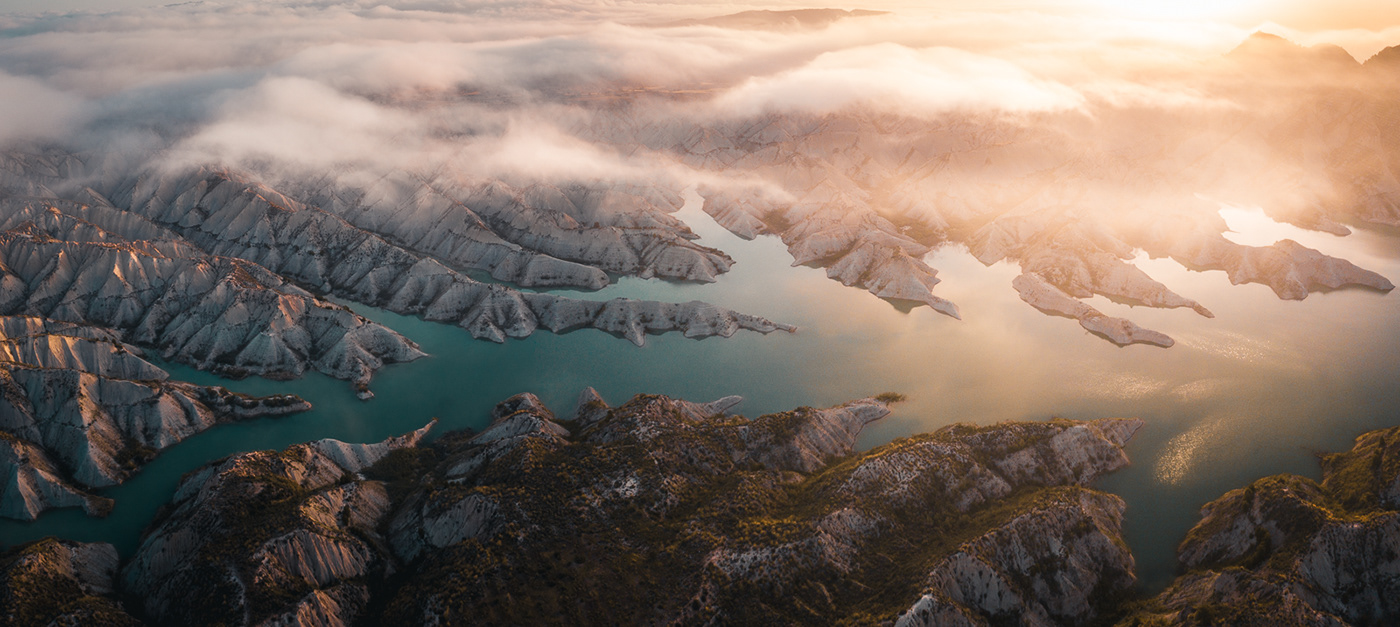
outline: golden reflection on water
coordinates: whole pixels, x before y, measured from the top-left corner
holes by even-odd
[[[1341,236],[1318,231],[1311,231],[1289,224],[1278,222],[1267,216],[1262,208],[1256,207],[1249,208],[1224,205],[1218,212],[1230,230],[1222,234],[1226,239],[1238,244],[1250,246],[1269,246],[1286,238],[1329,255],[1347,257],[1351,244]]]
[[[1154,377],[1138,374],[1116,372],[1106,374],[1093,386],[1085,386],[1086,393],[1104,398],[1131,400],[1146,399],[1157,395],[1169,386],[1168,382]]]
[[[1176,386],[1171,391],[1172,395],[1182,402],[1192,402],[1203,401],[1220,395],[1228,391],[1230,387],[1234,384],[1231,380],[1222,378],[1212,378],[1208,379],[1200,379]]]
[[[1222,427],[1228,420],[1222,417],[1204,423],[1176,436],[1169,441],[1154,467],[1154,477],[1158,483],[1170,485],[1179,484],[1190,475],[1195,465],[1201,462],[1206,448],[1212,443],[1218,443],[1217,439]]]
[[[1254,365],[1269,365],[1277,368],[1295,369],[1300,360],[1296,352],[1283,347],[1273,340],[1257,337],[1250,337],[1237,332],[1225,330],[1206,330],[1180,333],[1176,336],[1177,345],[1218,357]]]

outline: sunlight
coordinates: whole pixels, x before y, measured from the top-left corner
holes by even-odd
[[[1246,17],[1267,9],[1279,3],[1269,0],[1096,0],[1097,4],[1109,12],[1137,18],[1178,21],[1226,21]]]

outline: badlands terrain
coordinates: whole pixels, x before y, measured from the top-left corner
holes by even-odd
[[[724,413],[741,399],[729,397],[705,405],[645,394],[613,408],[589,388],[569,418],[559,418],[529,393],[505,400],[482,433],[447,433],[429,445],[423,438],[435,425],[372,445],[325,440],[220,459],[185,475],[170,504],[147,529],[136,555],[122,561],[111,545],[48,539],[11,549],[0,561],[0,602],[7,624],[189,625],[512,624],[624,624],[1163,625],[1368,625],[1396,620],[1400,431],[1366,433],[1349,452],[1323,457],[1323,482],[1285,475],[1264,478],[1208,504],[1178,554],[1184,574],[1157,597],[1133,599],[1134,559],[1121,535],[1123,500],[1086,485],[1129,462],[1122,448],[1144,424],[1134,419],[955,425],[855,454],[852,443],[864,426],[887,415],[893,393],[824,409],[804,408],[750,419]]]
[[[589,300],[549,294],[547,288],[601,289],[619,276],[714,283],[734,262],[725,252],[702,245],[676,214],[688,183],[677,177],[473,177],[445,168],[429,172],[408,168],[366,180],[326,171],[292,177],[268,164],[183,164],[52,145],[0,154],[0,312],[15,327],[4,422],[17,470],[0,495],[3,515],[32,518],[49,506],[83,504],[99,512],[83,490],[117,483],[154,452],[219,419],[188,401],[181,404],[189,418],[116,418],[117,426],[77,419],[93,406],[152,408],[154,401],[91,387],[80,375],[122,381],[132,390],[164,377],[153,364],[130,370],[142,351],[226,376],[298,377],[309,369],[352,382],[363,399],[377,369],[424,355],[412,341],[355,313],[348,301],[458,326],[477,338],[499,343],[543,331],[602,330],[642,346],[648,334],[678,332],[693,338],[796,329],[785,323],[696,301]],[[1299,300],[1318,290],[1394,288],[1386,277],[1286,239],[1265,247],[1241,245],[1226,238],[1220,203],[1257,204],[1275,220],[1343,235],[1349,227],[1400,228],[1399,138],[1392,123],[1400,81],[1393,47],[1360,64],[1336,47],[1303,47],[1274,36],[1256,33],[1229,54],[1205,63],[1199,89],[1238,104],[1203,120],[1181,112],[1129,106],[1107,107],[1095,125],[1085,125],[1079,112],[1031,113],[1033,121],[961,112],[931,119],[862,110],[698,119],[677,114],[674,94],[623,88],[587,102],[566,88],[544,95],[594,110],[574,135],[609,150],[684,167],[704,198],[703,210],[739,237],[778,236],[797,263],[824,266],[828,277],[893,302],[921,304],[958,319],[958,305],[933,293],[941,279],[925,257],[939,247],[962,246],[984,264],[1015,261],[1022,271],[1011,285],[1026,303],[1116,344],[1174,345],[1173,338],[1094,308],[1088,296],[1212,317],[1208,305],[1179,294],[1133,265],[1137,256],[1168,257],[1193,270],[1225,272],[1232,283],[1264,283],[1281,299]],[[1122,134],[1146,120],[1164,129],[1149,136]],[[1295,88],[1291,68],[1327,79]],[[57,377],[68,370],[67,384],[24,383],[25,376]],[[466,103],[490,96],[472,90],[457,96]],[[1083,132],[1082,142],[1060,141],[1067,132]],[[1266,87],[1270,100],[1250,103]]]
[[[1255,33],[1230,50],[1128,86],[1050,82],[952,49],[876,44],[853,53],[1012,77],[1035,98],[987,104],[975,94],[927,109],[884,95],[831,102],[801,97],[812,75],[850,80],[851,51],[812,52],[800,67],[738,77],[695,68],[660,75],[623,69],[493,79],[488,71],[440,85],[318,84],[315,54],[124,85],[74,132],[0,140],[0,516],[41,523],[46,510],[77,507],[98,518],[115,506],[101,491],[125,482],[178,442],[224,423],[310,411],[310,402],[291,394],[255,396],[172,379],[173,363],[230,379],[332,376],[372,405],[374,375],[432,352],[356,308],[416,317],[498,344],[546,333],[603,331],[643,349],[650,334],[740,343],[776,331],[804,333],[788,322],[712,304],[588,296],[624,281],[722,282],[737,262],[678,217],[690,193],[720,226],[741,238],[777,237],[794,264],[901,308],[928,306],[953,326],[967,313],[939,293],[938,252],[963,250],[985,266],[1016,266],[1008,290],[1076,335],[1159,353],[1177,340],[1105,311],[1101,300],[1213,319],[1212,303],[1153,278],[1141,267],[1154,258],[1268,288],[1280,300],[1337,290],[1392,291],[1391,278],[1286,238],[1263,246],[1236,243],[1220,210],[1256,207],[1276,222],[1342,237],[1360,229],[1390,238],[1400,227],[1400,46],[1359,61],[1340,48]],[[0,624],[315,625],[472,623],[1039,625],[1371,625],[1397,621],[1396,430],[1366,433],[1352,451],[1323,457],[1323,480],[1270,476],[1212,501],[1179,549],[1180,575],[1160,594],[1138,595],[1134,556],[1124,538],[1125,503],[1091,482],[1130,463],[1123,447],[1147,424],[1131,417],[949,426],[859,451],[860,431],[888,414],[899,393],[748,418],[730,414],[735,396],[704,404],[645,394],[613,407],[590,388],[566,417],[525,393],[500,403],[480,433],[423,428],[374,444],[322,440],[229,456],[191,470],[127,556],[111,545],[53,538],[6,548],[0,560]],[[607,25],[628,37],[791,37],[890,16],[882,12],[809,10]],[[331,128],[322,136],[269,123],[264,109],[306,100]],[[183,89],[232,96],[196,116],[145,105]]]

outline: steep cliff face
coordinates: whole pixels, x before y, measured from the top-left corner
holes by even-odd
[[[19,627],[29,625],[101,625],[105,627],[135,627],[143,624],[131,616],[113,596],[118,559],[117,551],[109,544],[89,544],[51,539],[47,539],[14,548],[0,556],[0,625]]]
[[[1323,457],[1323,482],[1290,475],[1267,477],[1205,505],[1202,519],[1179,548],[1181,565],[1190,572],[1138,612],[1123,621],[1122,625],[1389,625],[1400,619],[1400,481],[1400,427],[1364,434],[1351,451]]]
[[[324,440],[285,449],[238,455],[195,470],[182,481],[168,510],[156,521],[121,576],[122,591],[138,599],[145,614],[157,624],[302,625],[349,625],[363,615],[370,599],[370,586],[384,578],[388,566],[377,530],[392,505],[383,482],[365,479],[360,473],[396,451],[416,446],[432,425],[418,431],[369,446]]]
[[[513,622],[606,620],[640,624],[769,623],[890,622],[920,613],[929,602],[946,603],[978,621],[1037,615],[1075,623],[1093,618],[1099,601],[1120,594],[1132,584],[1132,560],[1119,536],[1122,501],[1076,487],[1127,462],[1120,447],[1142,423],[1134,421],[1067,422],[950,428],[849,457],[861,427],[889,412],[880,399],[866,399],[827,409],[804,408],[749,420],[724,414],[736,398],[703,405],[644,395],[612,409],[589,390],[571,420],[560,422],[528,394],[500,405],[493,426],[470,440],[449,443],[432,482],[408,498],[389,525],[393,551],[417,573],[388,602],[384,620],[434,624],[463,619]],[[977,581],[963,577],[969,559],[987,565]],[[1002,594],[1001,605],[980,602],[988,594]],[[950,582],[965,582],[968,589],[953,593]]]
[[[307,410],[311,405],[291,394],[257,398],[232,393],[225,389],[171,381],[165,371],[139,357],[140,350],[122,343],[113,330],[22,316],[0,316],[0,459],[6,474],[0,488],[0,516],[30,520],[52,507],[83,506],[91,514],[103,514],[112,506],[109,500],[91,495],[86,490],[116,485],[148,463],[159,451],[219,423],[258,416],[278,415]]]

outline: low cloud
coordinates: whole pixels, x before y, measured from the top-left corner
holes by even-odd
[[[52,88],[40,81],[29,77],[15,76],[0,72],[0,145],[22,142],[36,142],[49,141],[65,137],[84,122],[87,114],[86,103],[80,98]]]
[[[1133,150],[1136,129],[1150,117],[1188,133],[1201,118],[1261,104],[1211,81],[1212,64],[1253,30],[1239,25],[1168,23],[1074,10],[1031,0],[1003,10],[956,2],[935,7],[887,2],[891,15],[843,19],[824,29],[736,30],[710,26],[652,27],[672,20],[759,8],[799,8],[795,2],[746,5],[653,2],[613,3],[418,1],[385,3],[328,1],[209,3],[60,16],[4,17],[0,49],[0,144],[49,141],[93,152],[122,152],[131,160],[150,157],[168,166],[226,165],[289,177],[330,171],[351,181],[371,180],[392,171],[454,172],[463,177],[546,178],[707,178],[678,164],[667,149],[698,124],[732,124],[776,112],[815,116],[852,109],[917,118],[962,114],[1033,118],[1066,140],[1043,148],[1055,156]],[[1281,32],[1303,44],[1334,40],[1359,55],[1400,39],[1400,31]]]
[[[717,100],[717,106],[749,116],[772,111],[796,111],[822,114],[852,107],[919,117],[951,111],[1033,112],[1075,109],[1083,104],[1082,95],[1063,85],[1038,78],[1012,63],[951,48],[914,49],[894,44],[879,44],[824,54],[803,67],[774,76],[752,79]]]
[[[347,95],[323,84],[306,79],[279,77],[268,79],[248,90],[232,94],[218,109],[218,116],[189,138],[180,142],[171,153],[175,159],[230,164],[272,160],[322,169],[361,162],[368,158],[412,164],[407,157],[413,153],[422,138],[417,121],[407,113],[379,106],[362,98]]]

